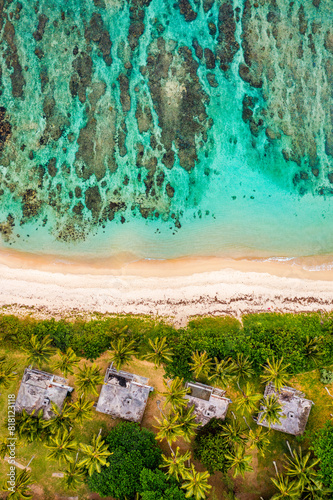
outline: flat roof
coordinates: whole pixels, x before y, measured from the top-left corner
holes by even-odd
[[[149,394],[153,389],[148,385],[148,378],[139,376],[128,372],[118,371],[112,365],[107,369],[102,387],[96,408],[96,411],[110,415],[113,417],[120,418],[136,422],[141,422],[147,402]]]
[[[24,372],[18,394],[16,399],[15,408],[16,412],[20,413],[24,408],[29,414],[35,409],[37,414],[40,409],[44,409],[44,418],[49,419],[53,416],[51,409],[51,402],[53,402],[60,408],[62,408],[66,395],[74,389],[67,385],[67,380],[64,378],[50,373],[41,371],[36,369],[26,368]]]
[[[224,397],[226,391],[196,382],[187,382],[185,386],[192,391],[184,397],[189,400],[188,406],[195,406],[196,422],[203,425],[207,424],[212,418],[225,419],[227,413],[228,407],[231,402],[230,398]]]
[[[272,394],[276,395],[282,407],[281,415],[286,417],[280,419],[280,424],[272,424],[270,429],[272,429],[294,435],[300,435],[304,432],[313,402],[305,398],[303,393],[293,388],[284,386],[279,393],[275,388],[274,385],[270,383],[265,388],[264,396]],[[262,413],[259,413],[258,418],[258,425],[269,427],[265,419],[259,424]]]

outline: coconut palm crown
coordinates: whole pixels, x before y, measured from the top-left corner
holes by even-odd
[[[156,338],[154,341],[150,339],[148,340],[150,352],[143,356],[145,359],[154,363],[155,367],[158,367],[167,362],[171,362],[173,354],[172,350],[168,348],[167,343],[167,337],[160,338],[162,339]]]
[[[39,339],[36,335],[32,335],[29,341],[29,345],[25,349],[28,354],[28,361],[31,365],[35,365],[39,368],[44,364],[48,364],[50,357],[54,354],[54,350],[51,346],[52,339],[48,334],[43,338]]]
[[[167,474],[175,477],[178,482],[180,478],[184,478],[186,467],[186,462],[190,461],[191,456],[191,452],[187,451],[183,454],[180,453],[180,449],[181,448],[177,447],[175,453],[173,450],[170,457],[168,457],[163,454],[162,456],[163,462],[159,467],[167,469]]]
[[[214,360],[214,364],[211,369],[211,374],[209,377],[209,381],[215,384],[225,390],[231,383],[235,376],[234,368],[230,360],[223,360],[219,361],[215,356]]]
[[[154,427],[158,429],[156,437],[157,440],[161,441],[165,438],[169,445],[170,445],[179,438],[183,436],[182,427],[178,420],[178,414],[165,415],[163,414],[161,419],[154,417],[158,424]]]
[[[206,499],[205,498],[212,486],[208,484],[208,480],[210,476],[207,471],[203,472],[197,472],[193,464],[191,464],[191,468],[187,469],[186,470],[184,477],[185,480],[181,487],[186,490],[185,498],[189,498],[193,496],[196,500]]]
[[[262,416],[258,419],[258,423],[262,423],[265,419],[270,429],[273,424],[280,424],[280,418],[286,418],[286,416],[282,414],[282,407],[279,401],[277,396],[275,394],[271,394],[261,399],[261,404],[262,406],[260,411]]]
[[[248,382],[243,390],[239,385],[239,388],[241,392],[241,396],[236,400],[237,409],[241,412],[242,416],[245,413],[251,413],[257,409],[257,405],[260,400],[262,396],[260,394],[252,393],[252,388]]]
[[[10,490],[11,486],[7,480],[3,481],[2,490],[8,492],[7,499],[10,500],[28,500],[32,499],[32,495],[29,490],[29,487],[34,483],[31,479],[30,472],[25,469],[16,474],[14,491]]]
[[[95,386],[101,385],[103,381],[100,370],[95,363],[94,365],[88,366],[84,363],[83,369],[79,368],[78,374],[76,376],[76,383],[79,393],[84,395],[91,394],[98,396],[98,393]]]
[[[230,362],[232,366],[233,370],[238,381],[244,380],[248,378],[250,378],[254,375],[254,371],[252,367],[252,364],[248,356],[246,356],[242,353],[237,353],[236,359],[231,359],[230,357]]]
[[[266,364],[264,367],[264,372],[261,376],[262,381],[265,383],[272,383],[278,392],[286,385],[288,380],[289,376],[287,369],[291,364],[283,364],[283,356],[279,361],[274,358],[270,361],[268,358]]]
[[[69,373],[73,375],[73,368],[78,364],[79,360],[71,347],[69,347],[64,353],[59,350],[57,352],[59,356],[60,359],[53,364],[54,368],[60,370],[66,378]]]
[[[81,451],[85,454],[85,458],[78,464],[79,467],[87,469],[89,476],[91,476],[94,472],[101,473],[101,467],[104,466],[108,467],[107,457],[112,454],[108,449],[108,447],[102,439],[101,435],[94,435],[92,439],[92,444],[90,445],[85,444],[81,443],[80,446]]]
[[[135,341],[129,341],[125,338],[121,338],[111,344],[111,348],[112,353],[111,360],[116,370],[120,370],[124,364],[128,363],[136,353],[135,345]]]
[[[175,377],[175,378],[166,382],[164,379],[163,382],[165,388],[165,392],[160,392],[161,396],[163,396],[164,400],[164,407],[170,404],[173,410],[177,410],[178,408],[186,406],[188,402],[184,397],[189,393],[189,389],[184,387],[184,382],[183,378]]]
[[[201,352],[200,353],[197,351],[192,354],[191,360],[192,358],[192,362],[188,364],[196,379],[197,378],[201,376],[207,376],[211,369],[211,358],[208,357],[207,351]]]
[[[1,356],[0,359],[0,388],[8,389],[12,381],[15,380],[17,374],[14,370],[14,363],[12,363],[8,362],[6,356]]]

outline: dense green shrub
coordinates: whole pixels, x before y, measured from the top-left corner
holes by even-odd
[[[168,376],[180,376],[187,380],[193,378],[188,365],[190,361],[192,353],[196,351],[206,351],[210,357],[217,357],[220,359],[235,355],[236,350],[235,348],[238,337],[242,334],[241,325],[237,319],[232,317],[223,317],[221,318],[202,318],[191,321],[186,329],[182,329],[168,337],[168,341],[175,354],[173,360],[166,368],[166,372]]]
[[[307,357],[305,346],[306,346],[306,338],[323,337],[323,329],[321,323],[321,316],[318,314],[287,314],[267,313],[265,314],[251,314],[243,317],[244,336],[239,345],[239,350],[250,356],[257,371],[260,371],[260,365],[265,363],[266,359],[274,356],[278,358],[284,357],[290,364],[290,372],[295,373],[311,369],[315,366],[313,360]],[[320,360],[323,361],[332,355],[332,340],[330,335],[323,338],[323,355]]]
[[[333,489],[333,423],[329,420],[322,429],[315,433],[312,443],[311,448],[316,456],[320,459],[320,475],[323,482],[329,488]]]
[[[235,358],[238,353],[243,353],[249,357],[256,372],[260,373],[267,359],[284,357],[285,361],[291,364],[289,368],[290,373],[297,373],[313,369],[318,364],[329,364],[333,362],[333,336],[331,332],[332,317],[328,316],[323,320],[322,315],[316,313],[306,314],[287,314],[266,313],[262,314],[251,314],[243,317],[243,329],[237,320],[233,318],[214,318],[202,319],[190,322],[187,328],[178,332],[178,336],[172,336],[169,340],[176,353],[174,360],[167,367],[166,371],[169,376],[178,375],[187,379],[192,377],[188,369],[188,365],[192,351],[206,351],[210,357],[216,357],[220,359]],[[306,348],[307,340],[315,338],[319,339],[320,347],[320,355],[316,360],[310,356]]]
[[[224,455],[230,451],[221,434],[221,426],[224,422],[217,419],[213,419],[197,431],[194,443],[194,457],[200,461],[207,469],[210,474],[219,471],[223,473],[227,471],[227,461]]]
[[[333,372],[323,368],[320,372],[320,381],[324,384],[329,384],[333,382]]]
[[[112,454],[108,459],[109,467],[103,467],[100,474],[95,472],[88,480],[88,485],[91,490],[98,493],[102,496],[112,496],[119,500],[132,499],[140,486],[140,474],[143,469],[154,470],[160,466],[162,453],[157,444],[153,433],[133,422],[125,422],[118,425],[112,429],[106,439],[109,450]]]
[[[318,313],[304,314],[289,314],[263,313],[243,316],[243,327],[237,319],[231,317],[209,318],[202,318],[191,321],[186,328],[177,330],[172,326],[148,317],[118,316],[88,321],[79,320],[73,322],[49,320],[39,321],[29,318],[21,319],[14,316],[0,315],[0,335],[5,343],[16,348],[26,347],[32,334],[42,337],[49,333],[53,346],[65,351],[70,345],[77,355],[92,360],[96,359],[110,347],[111,342],[122,336],[134,341],[140,355],[147,352],[148,339],[167,337],[169,347],[174,350],[174,358],[165,366],[166,376],[173,377],[177,375],[187,380],[193,377],[188,367],[193,351],[206,351],[209,357],[223,359],[230,357],[235,358],[238,352],[249,356],[257,373],[261,372],[261,365],[265,363],[267,358],[284,358],[290,365],[290,373],[297,373],[313,369],[316,365],[327,366],[333,363],[333,315],[323,315]],[[320,355],[315,359],[309,353],[306,346],[308,339],[320,339]]]
[[[165,473],[160,470],[156,470],[142,469],[140,476],[140,486],[141,500],[185,500],[185,492],[180,489],[179,485],[175,479],[166,475]]]

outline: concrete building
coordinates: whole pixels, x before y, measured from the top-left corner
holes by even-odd
[[[229,405],[232,401],[228,398],[224,397],[226,391],[196,382],[187,382],[186,387],[191,391],[185,396],[189,401],[188,406],[195,406],[196,422],[203,425],[207,424],[212,418],[225,419]]]
[[[65,378],[35,369],[26,368],[22,380],[16,400],[15,407],[15,412],[20,413],[24,408],[29,414],[35,409],[37,414],[40,409],[44,409],[44,418],[49,419],[52,417],[51,402],[53,402],[61,409],[68,393],[73,391],[72,387],[68,386]]]
[[[304,432],[313,402],[305,398],[303,393],[293,388],[284,386],[279,393],[275,388],[273,384],[269,383],[265,389],[264,395],[265,397],[272,394],[276,395],[282,408],[280,424],[272,424],[270,429],[272,429],[294,435],[300,435]],[[258,425],[262,425],[268,427],[266,420],[264,420]],[[262,412],[258,416],[258,424],[262,414]]]
[[[107,369],[104,380],[104,384],[102,387],[96,408],[96,411],[120,418],[136,422],[141,422],[147,402],[149,393],[154,389],[148,385],[148,378],[143,377],[130,373],[122,371],[117,371],[112,365]]]

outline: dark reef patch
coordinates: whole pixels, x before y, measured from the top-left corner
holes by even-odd
[[[12,89],[12,95],[14,98],[23,96],[23,89],[25,85],[25,80],[23,76],[22,67],[19,60],[17,47],[16,45],[15,30],[14,26],[11,22],[7,20],[4,28],[3,39],[7,42],[7,47],[4,52],[3,56],[4,56],[7,68],[12,70],[10,74],[11,83]]]
[[[11,126],[9,122],[10,121],[5,120],[6,108],[2,107],[0,107],[0,154],[3,150],[6,142],[10,136],[11,132]]]
[[[209,98],[203,89],[197,76],[198,64],[193,58],[191,50],[187,47],[180,47],[177,51],[169,49],[164,39],[160,37],[155,43],[151,44],[147,61],[147,67],[149,86],[155,110],[158,116],[161,132],[161,140],[166,151],[163,160],[170,168],[173,156],[172,145],[176,147],[180,164],[185,170],[189,171],[194,168],[195,164],[198,159],[195,138],[206,132],[209,127],[205,105],[209,102]],[[200,116],[200,122],[195,118]]]

